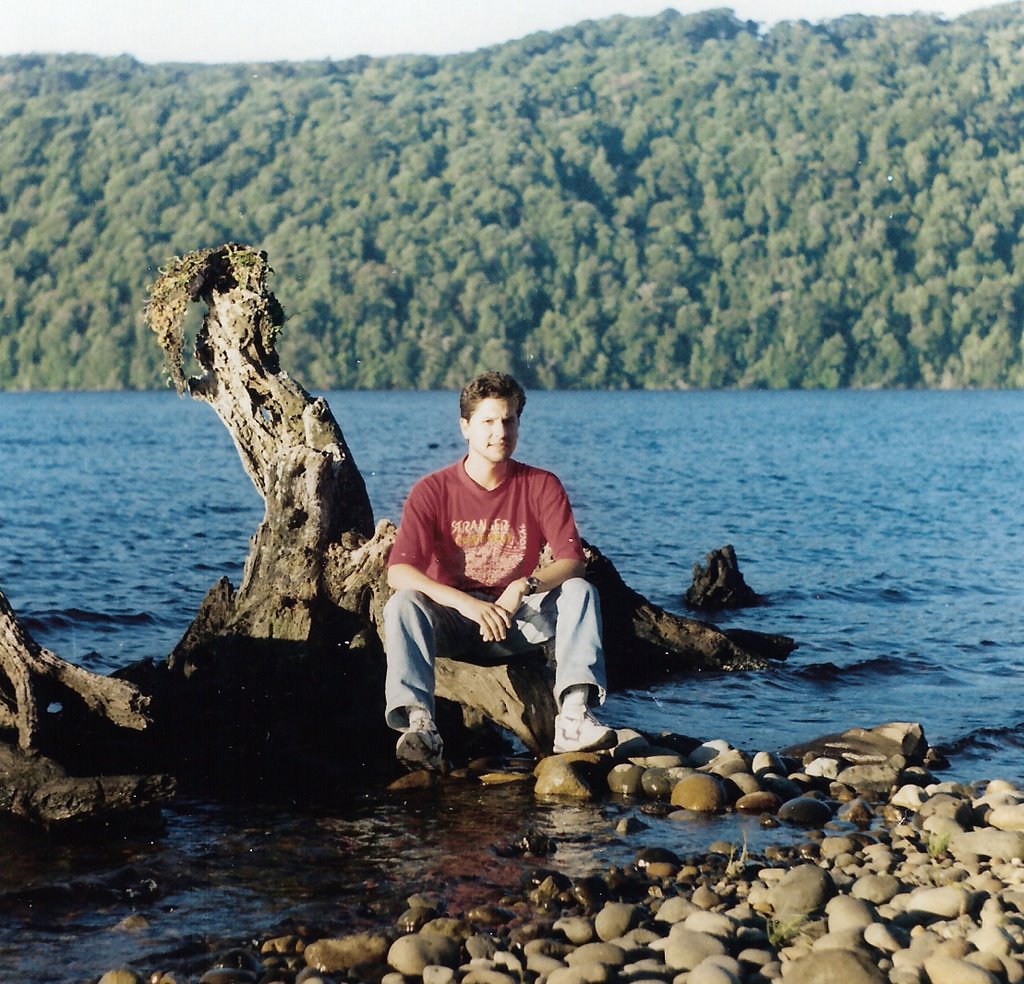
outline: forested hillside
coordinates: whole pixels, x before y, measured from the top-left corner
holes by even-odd
[[[149,388],[163,385],[159,351],[141,320],[146,287],[169,257],[234,239],[268,250],[288,318],[280,345],[285,365],[309,387],[455,387],[479,367],[508,368],[533,387],[659,387],[1018,386],[1024,384],[1024,10],[1018,1],[948,23],[932,17],[848,17],[820,26],[784,23],[766,33],[726,11],[592,22],[465,55],[224,66],[156,65],[78,55],[0,58],[0,388]]]

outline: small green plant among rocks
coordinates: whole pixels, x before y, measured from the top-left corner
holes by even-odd
[[[950,833],[942,833],[932,832],[929,837],[927,845],[927,850],[930,858],[934,860],[944,857],[947,853],[950,842]]]
[[[802,914],[793,915],[771,918],[767,922],[767,936],[769,945],[776,951],[792,944],[800,935],[808,918]]]

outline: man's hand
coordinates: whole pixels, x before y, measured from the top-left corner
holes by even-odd
[[[497,602],[490,602],[468,595],[455,607],[463,616],[479,624],[481,637],[484,642],[493,642],[505,640],[512,623],[512,614]]]

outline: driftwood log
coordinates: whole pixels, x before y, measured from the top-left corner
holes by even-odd
[[[394,735],[384,728],[382,610],[389,594],[384,569],[396,529],[387,519],[375,525],[365,485],[328,403],[309,394],[281,368],[275,345],[283,311],[267,285],[270,270],[264,253],[232,244],[177,259],[152,286],[146,312],[177,390],[209,404],[224,423],[265,506],[237,591],[225,578],[212,587],[183,638],[166,660],[137,663],[110,678],[95,677],[65,663],[32,643],[9,608],[0,612],[0,664],[9,684],[0,679],[0,732],[13,732],[23,752],[47,747],[63,764],[70,752],[62,741],[49,741],[38,709],[44,701],[72,704],[94,722],[83,728],[74,765],[103,775],[128,762],[142,772],[170,772],[184,782],[230,779],[240,787],[279,785],[330,784],[336,774],[361,774],[385,761],[392,768]],[[601,595],[610,688],[639,687],[669,675],[700,670],[762,669],[796,647],[791,639],[750,632],[723,633],[713,626],[667,613],[627,587],[604,555],[588,546],[588,571]],[[542,652],[522,661],[487,666],[464,660],[438,660],[438,693],[449,749],[477,734],[486,719],[512,732],[538,755],[551,749],[552,675]],[[204,321],[194,342],[195,372],[185,372],[183,315],[195,301],[206,306]],[[466,729],[448,732],[457,717]]]
[[[0,743],[0,811],[46,826],[77,820],[108,820],[121,815],[133,815],[171,797],[176,785],[168,775],[111,775],[119,759],[115,750],[127,734],[137,734],[149,725],[148,700],[134,685],[119,679],[99,676],[67,662],[40,646],[18,620],[6,597],[0,591],[0,735],[11,734],[11,744]],[[72,774],[78,768],[84,775]]]

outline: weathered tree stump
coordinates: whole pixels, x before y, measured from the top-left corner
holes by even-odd
[[[210,404],[232,436],[243,466],[266,505],[237,590],[224,578],[212,587],[182,639],[164,662],[141,661],[109,678],[94,677],[34,645],[5,604],[0,609],[0,666],[10,683],[0,682],[0,730],[16,731],[22,749],[50,748],[62,765],[75,756],[59,729],[51,731],[38,709],[45,701],[62,703],[61,720],[85,722],[80,733],[91,736],[97,720],[119,732],[136,727],[137,740],[87,743],[94,761],[107,753],[110,762],[134,758],[142,771],[168,770],[185,781],[221,780],[228,773],[239,786],[267,795],[265,781],[324,784],[327,772],[365,773],[371,764],[393,761],[393,734],[384,726],[382,609],[390,593],[384,569],[396,530],[386,519],[375,526],[365,485],[327,402],[311,396],[280,367],[274,340],[284,320],[280,306],[266,285],[270,271],[265,254],[247,247],[228,245],[177,259],[152,287],[147,312],[177,390]],[[754,633],[724,633],[710,625],[665,612],[625,585],[609,561],[589,546],[587,574],[601,593],[609,684],[614,689],[633,687],[679,672],[763,668],[795,647],[791,639]],[[554,706],[551,669],[537,656],[493,666],[439,659],[438,699],[460,706],[468,730],[486,718],[517,735],[538,755],[550,750]],[[206,304],[206,316],[195,340],[196,374],[185,374],[183,315],[193,301]],[[29,816],[31,795],[23,789],[0,804]],[[127,796],[164,794],[168,785],[156,779]],[[37,785],[63,781],[58,773],[42,771]],[[446,734],[449,749],[457,748],[459,735]],[[108,782],[95,800],[98,812],[107,793]]]
[[[757,606],[761,601],[760,596],[749,587],[740,571],[733,546],[728,544],[707,554],[705,569],[694,563],[692,582],[684,597],[685,604],[691,609],[703,611],[716,611]]]

